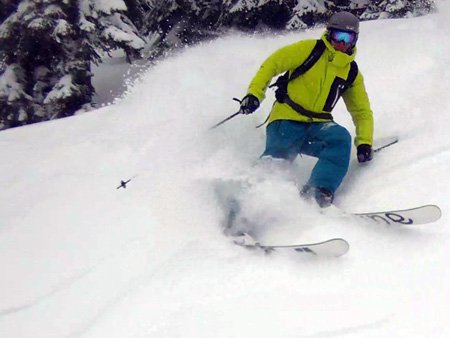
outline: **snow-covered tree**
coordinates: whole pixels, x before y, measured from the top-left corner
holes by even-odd
[[[12,64],[8,66],[3,65],[3,69],[0,67],[0,130],[24,124],[28,119],[33,110],[33,98],[25,92],[25,87],[26,83],[24,70],[17,64]]]
[[[0,23],[2,23],[17,7],[20,1],[21,0],[0,0]]]
[[[417,15],[424,15],[433,11],[436,9],[435,1],[433,0],[414,0],[414,14]]]
[[[248,12],[255,9],[256,8],[257,8],[262,5],[261,4],[259,0],[240,0],[234,1],[230,0],[232,1],[226,1],[227,4],[229,4],[229,12],[233,13],[234,12],[242,11],[244,12]]]
[[[321,2],[314,0],[298,0],[296,5],[293,10],[293,14],[291,18],[287,23],[286,28],[291,30],[304,29],[312,26],[317,23],[320,23],[324,21],[326,17],[328,12],[326,7]]]
[[[98,51],[107,51],[117,48],[123,48],[130,59],[140,57],[140,51],[145,47],[145,41],[139,37],[137,30],[131,21],[125,16],[127,8],[122,0],[22,0],[17,6],[10,8],[9,15],[0,26],[0,128],[5,128],[72,115],[81,108],[89,107],[94,90],[92,86],[90,69],[91,61],[98,62],[100,58]]]
[[[261,28],[278,29],[284,29],[292,13],[292,9],[295,3],[295,0],[289,0],[285,1],[279,0],[229,0],[224,2],[228,11],[224,16],[225,20],[223,20],[225,25],[246,30],[252,30]]]
[[[367,20],[382,18],[394,18],[409,17],[414,16],[423,15],[431,11],[434,7],[434,0],[377,0],[375,1],[371,1],[367,8],[361,16],[362,19]]]
[[[408,13],[410,8],[411,8],[411,2],[408,0],[385,0],[378,4],[380,10],[381,8],[385,14],[386,12],[388,17],[393,18],[403,17]]]
[[[144,26],[144,21],[145,15],[150,9],[150,1],[152,0],[124,0],[124,2],[128,10],[128,14],[127,15],[130,20],[131,20],[138,30],[139,32]]]
[[[0,91],[0,124],[4,128],[70,115],[85,103],[90,102],[93,90],[90,84],[89,57],[83,45],[83,41],[80,37],[77,21],[77,7],[75,1],[41,0],[23,0],[16,9],[0,26],[0,54],[3,61],[2,78],[3,87]],[[62,79],[66,79],[67,84],[64,88],[60,86]]]
[[[152,57],[159,55],[162,50],[188,45],[216,35],[218,21],[224,6],[223,2],[219,0],[146,0],[150,9],[146,14],[144,21],[144,26],[142,32],[146,35],[153,46]]]
[[[127,16],[127,6],[123,0],[78,0],[80,8],[79,13],[79,22],[81,31],[86,34],[91,45],[95,48],[108,52],[113,49],[120,48],[126,52],[127,56],[130,61],[141,57],[140,52],[145,46],[145,42],[132,22]]]
[[[348,10],[350,7],[351,0],[323,0],[324,4],[331,13],[332,13],[343,10]]]

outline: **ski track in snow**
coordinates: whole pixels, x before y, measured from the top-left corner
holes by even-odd
[[[360,337],[450,337],[450,286],[449,173],[450,167],[449,114],[444,110],[450,105],[449,38],[450,4],[441,0],[438,13],[419,18],[362,23],[357,60],[364,75],[375,116],[376,139],[397,135],[401,142],[377,153],[372,163],[362,166],[353,160],[335,203],[349,213],[408,208],[423,204],[438,204],[444,213],[437,223],[412,227],[386,227],[344,217],[323,216],[300,199],[294,181],[304,182],[316,160],[306,157],[298,158],[292,168],[260,164],[256,160],[264,146],[264,128],[256,129],[270,110],[274,94],[269,90],[260,110],[251,116],[238,116],[213,131],[207,129],[239,108],[230,98],[244,96],[247,84],[263,60],[277,48],[303,38],[318,38],[323,30],[264,37],[233,35],[184,50],[137,75],[135,68],[128,73],[139,79],[118,100],[98,111],[61,120],[5,131],[0,134],[2,189],[0,197],[0,266],[3,272],[0,282],[0,336],[9,338],[32,337]],[[268,255],[234,246],[222,233],[223,205],[216,192],[226,195],[227,190],[240,191],[244,215],[252,222],[248,225],[262,240],[289,244],[342,237],[350,242],[350,253],[338,259],[327,259],[290,252]],[[122,80],[113,89],[111,76],[126,73],[127,66],[112,61],[97,69],[97,85],[107,84],[97,100],[112,101],[107,92],[118,93]],[[341,101],[334,110],[336,120],[354,133],[352,122]],[[126,189],[116,189],[121,180],[131,179]]]

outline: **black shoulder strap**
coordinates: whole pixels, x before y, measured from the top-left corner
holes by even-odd
[[[350,65],[350,68],[346,82],[346,86],[347,88],[351,86],[355,80],[357,76],[358,72],[358,67],[356,62],[354,61],[352,61]]]
[[[289,78],[289,82],[290,81],[305,73],[312,68],[319,59],[323,53],[326,47],[324,42],[320,39],[318,40],[317,40],[315,45],[310,54],[304,62],[298,67],[294,70]]]

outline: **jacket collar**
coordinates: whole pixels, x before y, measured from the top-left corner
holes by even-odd
[[[353,61],[354,61],[356,55],[357,49],[356,47],[353,48],[351,53],[350,55],[336,50],[327,39],[326,34],[326,32],[324,32],[321,38],[325,45],[328,52],[328,61],[339,67],[344,67],[351,63]]]

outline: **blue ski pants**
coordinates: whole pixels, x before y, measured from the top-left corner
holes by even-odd
[[[272,122],[267,126],[266,133],[266,148],[261,157],[265,156],[269,156],[293,161],[299,153],[319,158],[313,169],[307,184],[313,187],[319,187],[324,188],[334,193],[340,185],[348,170],[351,151],[351,137],[348,131],[343,127],[334,122],[317,122],[309,123],[287,120],[277,120]]]

